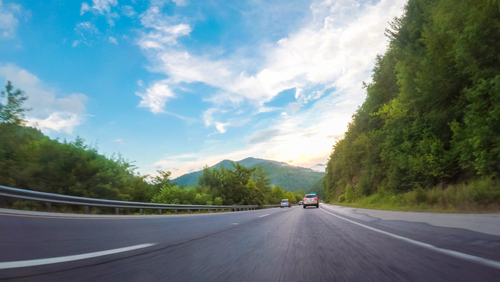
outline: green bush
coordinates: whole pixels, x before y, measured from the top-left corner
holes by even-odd
[[[416,203],[423,203],[427,201],[428,199],[428,197],[426,191],[421,187],[419,187],[414,190],[415,194],[415,199]]]
[[[338,199],[338,202],[342,203],[345,202],[345,196],[344,195],[340,195]]]
[[[214,204],[218,206],[222,205],[223,201],[224,200],[220,197],[216,197],[214,200]]]
[[[441,197],[441,195],[440,191],[436,188],[429,190],[427,194],[428,194],[427,201],[430,205],[434,205],[438,203]]]
[[[351,186],[352,185],[347,185],[345,192],[345,198],[346,202],[350,202],[349,203],[354,201],[355,199],[355,197],[354,192]]]

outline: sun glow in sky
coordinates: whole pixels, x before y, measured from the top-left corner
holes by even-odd
[[[172,171],[174,177],[212,165],[224,159],[239,160],[249,156],[287,162],[292,165],[307,167],[326,162],[335,141],[342,138],[353,113],[366,97],[361,82],[369,82],[376,55],[386,52],[388,41],[384,36],[384,30],[395,16],[401,16],[405,0],[358,1],[349,0],[311,1],[225,1],[161,0],[12,1],[0,0],[0,82],[11,81],[15,87],[24,90],[29,97],[27,104],[32,109],[27,115],[28,122],[53,138],[72,140],[79,136],[98,147],[100,152],[106,154],[121,153],[125,158],[135,162],[139,172],[154,174],[157,169]]]

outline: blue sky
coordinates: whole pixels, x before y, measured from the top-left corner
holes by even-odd
[[[360,83],[369,81],[375,56],[384,52],[388,43],[383,34],[389,20],[402,14],[403,0],[357,1],[348,0],[328,1],[197,1],[190,0],[160,1],[87,0],[83,1],[0,1],[0,82],[10,81],[30,97],[26,105],[33,109],[27,115],[28,122],[53,138],[73,140],[78,136],[93,144],[97,144],[100,152],[106,154],[121,153],[125,158],[135,162],[139,172],[153,174],[159,169],[172,171],[174,176],[200,169],[206,164],[212,165],[224,159],[240,160],[249,156],[287,162],[292,165],[310,167],[327,161],[333,144],[342,137],[352,114],[366,97]]]

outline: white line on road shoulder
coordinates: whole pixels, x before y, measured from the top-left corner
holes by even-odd
[[[264,217],[269,215],[270,214],[267,214],[259,216],[260,217]]]
[[[35,266],[65,262],[80,260],[90,258],[125,252],[148,247],[155,245],[156,244],[142,244],[138,245],[104,251],[94,252],[85,254],[66,256],[53,258],[41,259],[30,260],[7,262],[0,262],[0,269],[5,269],[25,267]]]
[[[378,232],[397,239],[422,247],[438,252],[452,256],[458,258],[467,260],[488,266],[495,268],[500,269],[500,262],[479,257],[446,249],[439,248],[433,245],[414,240],[381,230],[350,220],[327,211],[322,208],[321,210],[329,214],[341,219],[373,231]]]

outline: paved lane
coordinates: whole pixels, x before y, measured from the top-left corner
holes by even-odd
[[[48,219],[0,216],[0,226],[16,226],[6,232],[0,230],[1,261],[10,261],[15,257],[19,259],[39,258],[49,251],[54,256],[59,254],[68,255],[139,244],[157,243],[151,247],[124,253],[79,261],[24,268],[0,270],[0,278],[16,277],[20,281],[249,281],[498,281],[500,270],[453,257],[404,242],[340,219],[319,209],[294,207],[290,209],[274,209],[224,214],[159,218],[151,219],[107,220]],[[404,223],[394,225],[371,222],[373,227],[382,228],[388,232],[405,232]],[[439,241],[439,231],[431,230],[428,236],[418,235],[422,241]],[[9,250],[7,259],[3,254],[4,247]],[[16,248],[22,248],[18,255],[13,253]],[[20,231],[27,232],[31,235],[19,235]],[[4,244],[6,238],[10,239],[10,244]],[[22,247],[27,240],[30,247]],[[422,234],[426,232],[425,228],[420,228]],[[54,251],[50,248],[63,248]],[[52,247],[43,247],[47,243]]]

